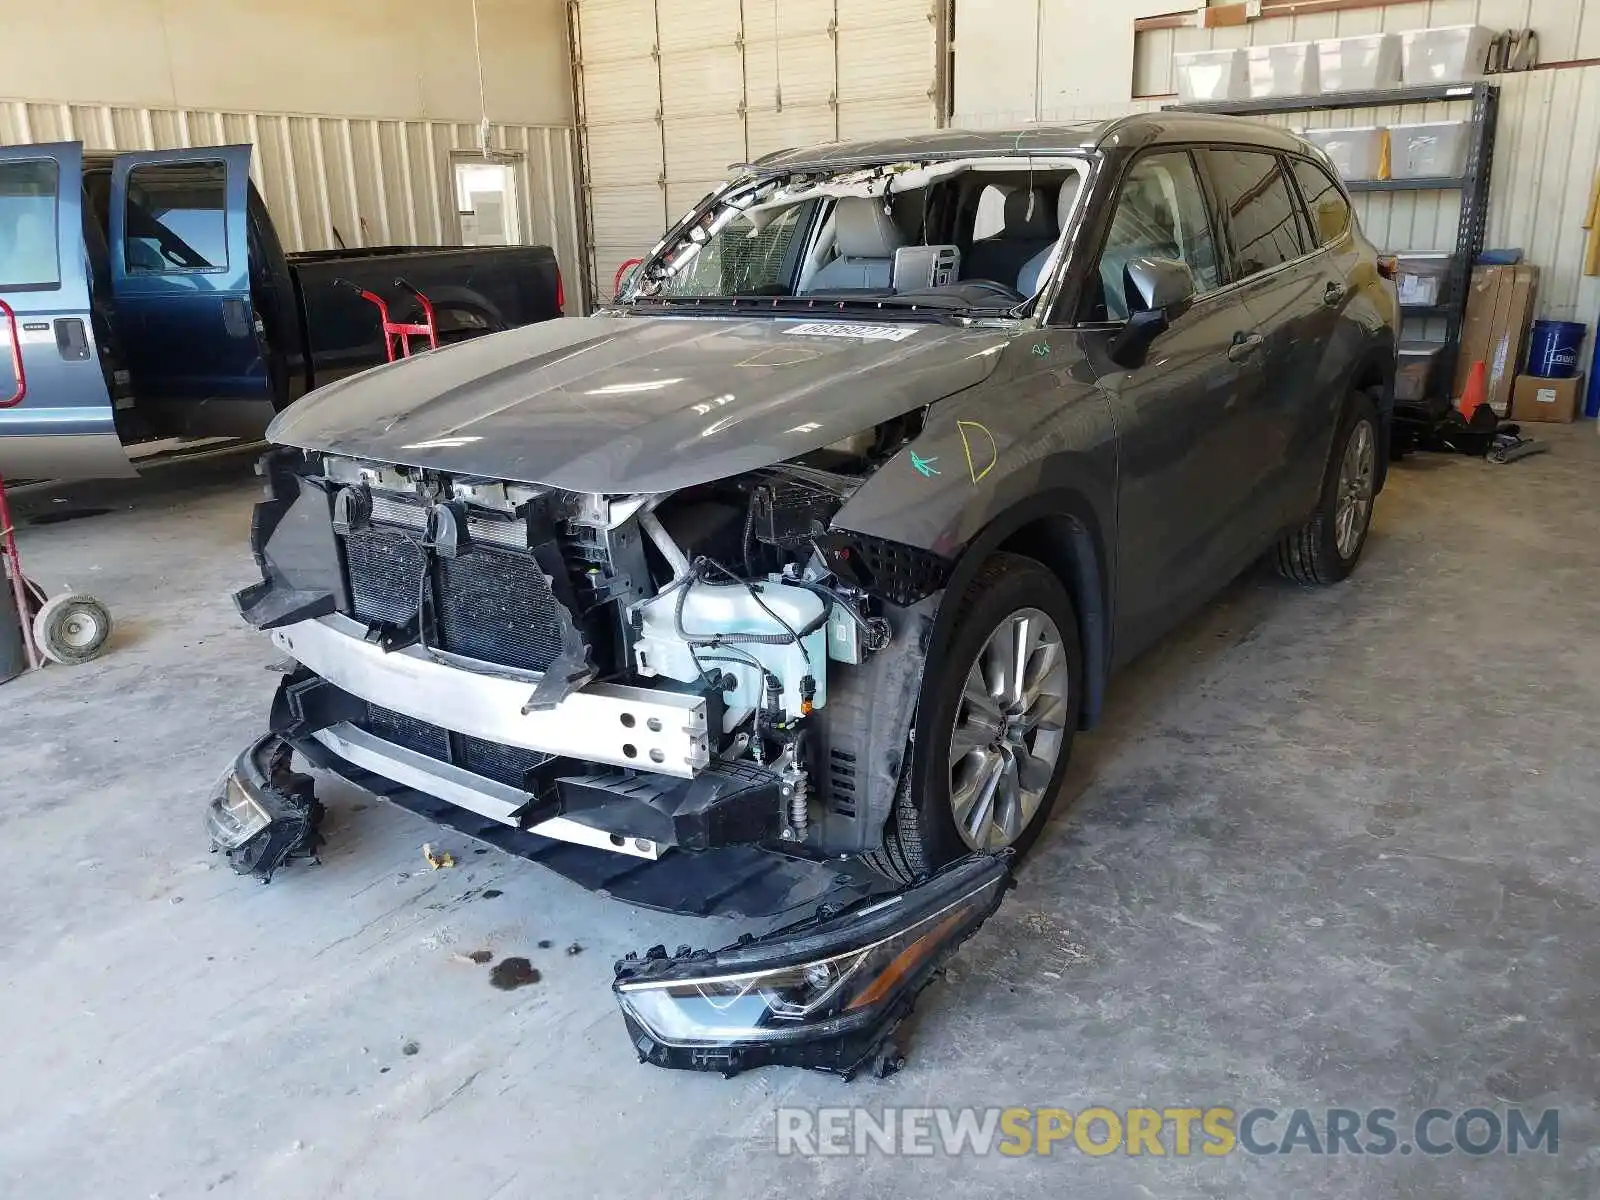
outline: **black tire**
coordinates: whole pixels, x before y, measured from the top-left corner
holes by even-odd
[[[48,660],[59,664],[74,665],[90,661],[101,653],[111,633],[112,617],[103,603],[91,596],[74,593],[64,593],[46,602],[34,616],[32,630],[36,645]]]
[[[949,748],[967,674],[990,637],[1011,615],[1027,608],[1038,609],[1051,618],[1060,634],[1069,673],[1062,739],[1055,767],[1038,807],[1011,846],[1019,857],[1028,853],[1050,816],[1068,763],[1081,705],[1083,666],[1076,610],[1062,582],[1040,562],[1015,554],[999,553],[986,560],[957,602],[944,655],[925,668],[909,760],[882,851],[864,856],[867,863],[890,879],[906,885],[973,851],[958,832],[951,806]]]
[[[1323,586],[1341,582],[1349,576],[1359,560],[1367,539],[1380,475],[1378,452],[1381,442],[1376,411],[1370,397],[1359,391],[1352,392],[1333,441],[1317,506],[1304,526],[1284,536],[1270,556],[1277,571],[1284,577],[1304,586]],[[1360,523],[1359,535],[1348,555],[1340,549],[1336,532],[1341,471],[1346,452],[1364,424],[1370,437],[1373,490]]]

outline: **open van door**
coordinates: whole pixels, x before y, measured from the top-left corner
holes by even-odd
[[[273,394],[261,327],[252,301],[248,246],[249,145],[118,154],[113,163],[109,209],[111,276],[119,330],[141,409],[156,433],[180,436],[261,436],[274,413]]]
[[[95,331],[90,276],[83,237],[82,145],[77,142],[0,147],[0,473],[9,478],[90,478],[134,475],[116,431],[108,379],[111,373],[101,360],[108,351]]]

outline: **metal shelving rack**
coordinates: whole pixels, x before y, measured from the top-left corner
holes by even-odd
[[[1173,111],[1245,116],[1390,107],[1401,105],[1470,101],[1472,128],[1465,171],[1461,177],[1346,181],[1350,193],[1460,190],[1462,199],[1456,244],[1444,294],[1437,306],[1404,305],[1403,315],[1417,320],[1442,319],[1446,322],[1446,337],[1429,393],[1449,391],[1463,327],[1472,269],[1483,248],[1488,212],[1499,99],[1499,87],[1489,83],[1408,87],[1312,96],[1213,102],[1166,106]]]

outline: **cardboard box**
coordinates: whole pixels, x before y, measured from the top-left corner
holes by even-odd
[[[1523,375],[1517,377],[1511,413],[1511,420],[1522,422],[1572,422],[1582,410],[1585,394],[1585,377],[1581,374],[1575,377],[1564,379],[1549,379]]]
[[[1539,268],[1526,265],[1478,267],[1472,273],[1454,393],[1460,396],[1474,362],[1483,361],[1488,368],[1488,403],[1499,416],[1508,415],[1518,369],[1522,364],[1537,297]]]

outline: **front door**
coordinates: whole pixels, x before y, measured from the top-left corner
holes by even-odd
[[[14,479],[27,478],[128,476],[134,473],[116,432],[110,388],[111,364],[101,361],[109,350],[95,334],[89,270],[83,238],[82,145],[74,142],[0,148],[0,473]]]
[[[122,154],[113,163],[110,205],[110,257],[118,323],[140,407],[155,432],[168,435],[260,436],[273,414],[273,392],[261,330],[252,301],[248,255],[249,145]]]
[[[1304,215],[1281,158],[1263,149],[1209,149],[1205,157],[1224,218],[1235,279],[1263,340],[1262,360],[1268,383],[1266,399],[1249,434],[1252,452],[1246,465],[1255,494],[1253,538],[1263,545],[1287,527],[1303,522],[1310,502],[1297,498],[1305,480],[1320,484],[1321,472],[1304,470],[1305,449],[1295,444],[1308,428],[1315,434],[1337,420],[1337,409],[1329,417],[1324,370],[1340,297],[1330,297],[1325,261],[1310,238]]]
[[[1119,435],[1117,643],[1119,659],[1137,652],[1224,583],[1241,566],[1237,524],[1251,494],[1242,469],[1243,438],[1262,403],[1266,385],[1252,315],[1225,279],[1212,219],[1190,153],[1180,150],[1148,153],[1135,160],[1121,184],[1084,320],[1116,330],[1129,317],[1134,295],[1126,285],[1125,267],[1133,258],[1177,259],[1191,267],[1199,293],[1192,307],[1153,343],[1143,364],[1130,370],[1111,366],[1099,380],[1111,401]]]

